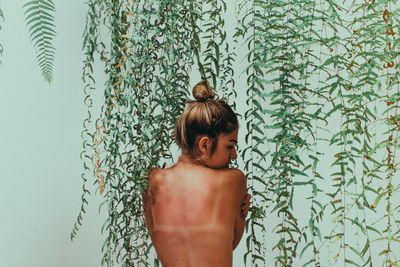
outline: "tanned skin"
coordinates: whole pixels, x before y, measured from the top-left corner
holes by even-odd
[[[212,140],[206,136],[201,138],[198,143],[201,154],[201,164],[193,160],[190,154],[184,151],[176,164],[170,168],[164,169],[157,168],[153,169],[149,176],[149,190],[143,195],[146,224],[153,244],[163,267],[232,267],[233,251],[239,243],[245,226],[245,220],[249,207],[250,196],[247,192],[245,176],[240,170],[228,167],[231,160],[237,157],[234,145],[237,141],[237,130],[229,134],[220,134],[215,152],[211,154],[210,151]]]

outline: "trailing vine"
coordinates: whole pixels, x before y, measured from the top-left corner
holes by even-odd
[[[225,22],[224,17],[227,10],[227,4],[222,0],[218,1],[208,0],[203,1],[203,7],[201,16],[202,20],[201,31],[203,33],[200,37],[200,44],[205,46],[201,56],[203,60],[200,62],[202,70],[204,68],[204,78],[210,81],[213,88],[221,94],[225,95],[228,97],[236,94],[234,90],[234,78],[233,62],[236,55],[227,42],[227,33],[224,27]]]
[[[340,247],[333,260],[337,262],[341,259],[344,263],[356,265],[360,262],[364,265],[373,265],[373,256],[377,257],[371,250],[372,243],[382,238],[371,238],[377,234],[381,236],[386,229],[378,230],[368,218],[372,218],[376,212],[376,206],[383,195],[381,191],[387,193],[388,203],[390,203],[391,190],[385,191],[381,186],[377,186],[377,182],[383,178],[380,174],[384,165],[375,159],[376,152],[379,148],[379,144],[370,145],[372,137],[377,137],[375,132],[372,136],[370,132],[379,122],[379,114],[376,109],[376,103],[381,100],[380,90],[385,87],[383,82],[385,75],[380,74],[386,65],[391,65],[382,56],[387,43],[381,36],[385,30],[376,22],[386,11],[386,3],[357,3],[343,7],[336,7],[339,14],[341,10],[357,12],[361,15],[350,21],[347,27],[351,34],[347,39],[343,39],[344,51],[336,47],[337,69],[342,70],[342,78],[332,87],[331,92],[338,90],[338,97],[331,99],[335,101],[340,100],[335,109],[341,109],[343,120],[341,130],[332,137],[331,144],[337,143],[341,148],[341,152],[335,154],[336,160],[333,165],[340,166],[340,171],[332,174],[337,191],[329,194],[332,198],[333,214],[337,214],[336,220],[342,227],[342,231],[337,231],[336,226],[326,238],[340,241]],[[356,233],[356,242],[352,239],[345,239],[349,231]],[[387,216],[391,217],[389,204],[386,208],[388,212]],[[362,165],[362,175],[356,172]],[[337,197],[339,191],[342,196]],[[374,103],[374,109],[370,109]],[[387,263],[392,262],[388,258]],[[382,250],[378,255],[382,255]]]
[[[391,233],[395,229],[392,222],[397,221],[392,212],[394,188],[393,184],[395,140],[392,131],[396,129],[397,77],[389,71],[394,68],[396,56],[392,14],[399,11],[389,11],[390,3],[396,1],[364,3],[353,2],[339,5],[331,1],[318,3],[303,1],[255,1],[247,4],[247,9],[241,16],[241,27],[237,31],[237,35],[245,38],[249,51],[247,58],[250,63],[246,70],[248,77],[247,103],[249,108],[245,115],[247,122],[246,148],[242,155],[251,185],[253,204],[246,257],[251,254],[255,265],[265,262],[264,244],[259,239],[261,233],[265,237],[266,213],[270,219],[283,218],[273,227],[274,235],[279,234],[280,238],[273,248],[279,250],[275,260],[276,265],[288,266],[297,265],[298,246],[302,247],[300,257],[308,257],[304,264],[322,265],[319,258],[321,248],[325,248],[326,240],[330,240],[329,247],[339,241],[339,248],[329,259],[330,265],[334,262],[357,265],[372,265],[373,255],[372,242],[387,240],[386,249],[379,252],[377,256],[386,255],[385,264],[397,264],[391,245],[395,239]],[[318,144],[328,140],[330,146],[336,145],[341,151],[334,153],[335,160],[331,166],[339,168],[331,174],[332,190],[324,190],[321,183],[324,176],[317,168],[324,153],[317,151]],[[307,225],[303,225],[296,216],[292,201],[302,186],[311,186],[311,213]],[[374,145],[372,141],[371,129],[379,122],[376,106],[383,96],[384,103],[392,113],[381,119],[391,126],[386,139]],[[372,212],[376,212],[376,205],[382,197],[386,198],[386,211],[381,218],[386,218],[386,227],[379,229],[369,219]],[[332,134],[330,139],[316,135],[325,129],[317,124],[328,126],[333,122],[327,120],[339,111],[341,116],[340,131]],[[328,206],[335,221],[334,227],[326,233],[317,225],[330,216],[326,216]],[[384,165],[374,157],[384,147],[388,155],[383,159]],[[376,185],[374,179],[385,179],[387,183],[386,187]],[[380,89],[386,86],[392,91],[380,95]],[[356,238],[345,239],[349,232],[356,232]],[[304,160],[304,151],[308,151],[309,165]],[[308,122],[313,119],[316,125],[314,130]],[[323,198],[323,193],[332,199],[328,202]],[[305,182],[300,176],[313,177]],[[332,103],[332,108],[327,110],[326,103]],[[268,143],[274,144],[275,150],[269,148]],[[376,21],[383,16],[384,23]],[[312,246],[312,255],[306,252]],[[389,174],[384,178],[379,173]],[[387,70],[386,74],[381,74],[383,69]],[[315,151],[309,145],[314,143]],[[348,14],[355,15],[349,19]],[[377,238],[371,236],[378,234]]]
[[[242,155],[245,159],[249,153],[245,166],[251,180],[254,208],[250,219],[251,231],[248,241],[254,244],[250,251],[253,258],[252,263],[265,262],[265,253],[262,249],[262,241],[257,240],[258,232],[265,232],[265,212],[269,210],[268,214],[275,214],[280,221],[273,230],[279,237],[276,244],[271,248],[279,254],[275,257],[275,264],[292,265],[297,254],[298,246],[303,238],[307,238],[305,227],[300,228],[298,221],[293,212],[293,200],[296,187],[316,184],[312,180],[304,181],[300,179],[311,166],[304,163],[299,156],[300,151],[307,148],[307,141],[300,135],[303,129],[308,136],[313,133],[310,119],[321,119],[317,113],[306,112],[305,107],[316,105],[308,100],[314,95],[306,81],[317,68],[310,59],[313,55],[310,50],[310,46],[320,41],[313,30],[313,22],[319,18],[314,16],[315,4],[311,1],[270,3],[261,1],[252,3],[252,8],[242,17],[249,18],[250,22],[242,21],[242,28],[239,32],[245,37],[247,33],[248,47],[250,51],[247,58],[250,64],[247,69],[249,87],[247,91],[249,109],[245,115],[248,133],[245,138],[248,146]],[[315,215],[310,221],[312,235],[316,236],[319,230],[314,223],[317,219]],[[320,216],[322,211],[318,212],[314,207],[314,213]],[[300,9],[297,5],[306,5],[307,8]],[[323,208],[317,200],[313,200],[312,205],[319,204]],[[314,176],[319,175],[314,166]],[[270,149],[270,144],[274,145],[274,150]]]

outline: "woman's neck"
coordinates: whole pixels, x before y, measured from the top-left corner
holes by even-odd
[[[196,165],[205,166],[205,165],[201,159],[196,159],[192,154],[187,151],[182,151],[182,153],[177,162],[177,164],[183,164]]]

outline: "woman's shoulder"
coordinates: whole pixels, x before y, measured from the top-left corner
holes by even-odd
[[[149,179],[149,183],[152,183],[153,185],[163,183],[165,183],[166,179],[171,176],[171,168],[167,168],[163,167],[164,168],[156,167],[152,167],[149,172],[149,176],[148,174]]]
[[[163,176],[164,172],[165,169],[158,167],[152,167],[149,172],[148,179],[149,177],[149,181],[153,180],[157,180],[158,179],[162,176]]]
[[[246,176],[244,174],[240,169],[234,168],[224,168],[226,169],[222,169],[226,176],[235,177],[241,180],[246,180]]]
[[[235,168],[226,168],[224,169],[215,170],[218,172],[218,176],[222,178],[224,181],[224,186],[230,186],[242,188],[240,187],[246,187],[246,177],[243,172],[239,169]]]
[[[243,199],[247,191],[247,180],[245,175],[240,169],[234,168],[228,168],[230,169],[226,169],[225,174],[226,172],[225,178],[226,176],[225,181],[227,181],[229,185],[230,184],[232,188],[234,188],[235,195],[241,200]]]

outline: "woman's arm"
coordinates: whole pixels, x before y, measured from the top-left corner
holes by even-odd
[[[246,218],[249,207],[250,194],[247,194],[246,178],[242,172],[240,172],[241,176],[239,180],[239,192],[238,197],[241,201],[239,203],[236,214],[235,218],[234,227],[234,231],[233,250],[236,248],[240,241],[242,237],[244,231],[245,225],[245,218]]]

